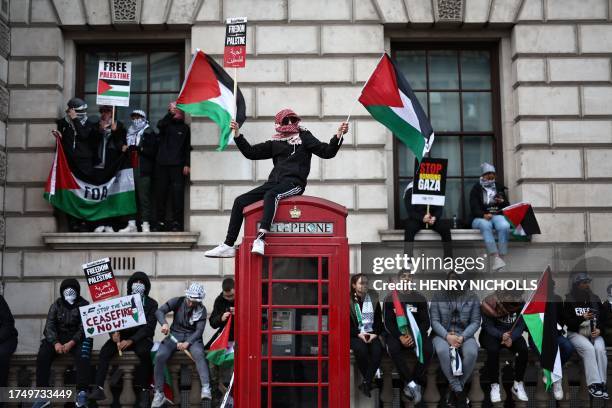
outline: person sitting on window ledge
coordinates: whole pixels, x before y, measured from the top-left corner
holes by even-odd
[[[141,231],[145,233],[150,232],[151,212],[151,183],[155,162],[155,157],[157,153],[157,135],[149,125],[146,114],[143,110],[136,109],[132,111],[131,116],[132,122],[127,131],[127,143],[130,155],[131,167],[133,168],[135,185],[139,214],[141,222]],[[138,232],[138,230],[135,219],[130,219],[126,227],[118,231],[120,232]]]
[[[474,185],[470,193],[470,206],[472,221],[472,228],[479,229],[483,237],[488,252],[493,258],[492,270],[500,271],[506,264],[502,258],[508,253],[508,243],[511,226],[502,213],[502,209],[509,205],[505,192],[506,188],[501,184],[496,181],[496,169],[492,164],[484,163],[481,166],[481,176],[479,182]],[[496,245],[493,229],[497,230],[498,241]]]
[[[230,122],[235,135],[234,139],[238,148],[245,157],[252,160],[272,159],[274,166],[266,183],[236,198],[233,205],[226,238],[224,242],[213,249],[205,252],[205,256],[222,258],[235,256],[234,244],[237,239],[243,220],[243,209],[249,205],[263,199],[264,203],[264,211],[257,237],[253,243],[252,252],[264,256],[265,236],[271,226],[279,201],[284,198],[303,194],[306,186],[313,154],[325,159],[330,159],[335,157],[342,143],[342,135],[348,132],[348,123],[342,123],[329,143],[324,143],[315,138],[309,131],[299,125],[301,119],[292,109],[283,109],[275,115],[275,129],[277,133],[273,135],[270,140],[252,146],[242,134],[238,134],[239,124],[234,121]]]
[[[156,157],[155,180],[156,220],[155,231],[183,231],[184,225],[184,196],[185,182],[190,173],[190,163],[191,141],[190,128],[184,121],[185,117],[183,112],[176,106],[176,102],[170,102],[167,114],[156,124],[159,130],[158,139],[158,148]],[[166,223],[166,205],[169,192],[171,203],[171,219]]]
[[[411,257],[413,256],[413,245],[416,234],[422,229],[426,228],[430,228],[440,235],[443,245],[443,253],[445,258],[453,256],[451,240],[452,241],[451,233],[449,224],[441,221],[441,218],[443,210],[443,206],[429,206],[429,214],[427,210],[427,205],[412,204],[413,182],[409,182],[404,195],[404,202],[408,217],[406,221],[404,233],[404,252]]]

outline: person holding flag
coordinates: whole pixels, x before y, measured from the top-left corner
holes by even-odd
[[[440,363],[440,368],[449,382],[449,393],[447,397],[447,404],[459,408],[467,408],[469,402],[464,387],[470,378],[475,367],[479,348],[478,344],[474,337],[480,326],[481,321],[480,302],[477,296],[474,292],[467,289],[465,277],[452,271],[447,274],[447,281],[456,281],[455,289],[450,289],[443,292],[437,292],[433,297],[430,304],[430,315],[432,331],[432,342]]]
[[[330,159],[335,157],[342,143],[342,136],[348,132],[349,125],[345,122],[341,123],[336,134],[332,136],[329,143],[321,142],[306,129],[300,125],[301,119],[292,109],[284,109],[275,114],[275,127],[276,133],[271,136],[270,140],[259,144],[251,145],[242,134],[238,134],[240,124],[235,121],[231,121],[231,127],[236,134],[234,139],[238,148],[245,157],[252,160],[261,160],[272,159],[274,166],[266,183],[237,197],[234,202],[225,241],[218,246],[206,252],[205,256],[222,258],[235,256],[234,244],[237,239],[242,224],[244,207],[263,199],[264,203],[264,213],[262,218],[258,235],[253,243],[252,252],[264,256],[265,236],[269,231],[280,199],[303,194],[306,187],[313,154],[324,159]]]
[[[524,387],[523,381],[527,365],[528,353],[528,346],[522,335],[525,330],[525,325],[520,313],[523,307],[522,292],[518,291],[503,291],[499,290],[484,299],[481,304],[482,326],[479,338],[480,345],[487,351],[487,359],[485,365],[485,371],[491,383],[490,398],[492,403],[501,402],[501,398],[499,378],[499,356],[502,348],[507,348],[515,356],[514,371],[514,381],[511,391],[519,401],[528,401],[528,397]]]
[[[571,290],[566,296],[564,305],[565,319],[568,331],[567,337],[583,360],[588,391],[592,397],[608,399],[607,382],[607,355],[606,346],[601,334],[600,328],[602,327],[601,301],[599,297],[591,291],[590,284],[592,280],[586,272],[579,272],[571,276]]]
[[[400,291],[394,290],[384,299],[383,318],[385,330],[384,337],[388,353],[395,365],[404,384],[403,392],[408,399],[416,405],[422,400],[422,390],[425,385],[425,371],[433,353],[431,339],[426,335],[430,327],[429,312],[426,298],[419,291],[407,290]],[[412,275],[406,271],[400,271],[398,275],[398,282],[406,288],[410,282]],[[410,368],[407,358],[410,353],[416,354],[417,362],[413,369]]]
[[[383,350],[382,344],[379,337],[383,331],[382,314],[378,293],[374,290],[368,290],[368,278],[362,273],[351,276],[350,283],[351,287],[350,292],[351,297],[350,318],[350,347],[354,354],[356,362],[363,379],[359,387],[360,391],[369,398],[371,397],[372,382],[381,362]]]

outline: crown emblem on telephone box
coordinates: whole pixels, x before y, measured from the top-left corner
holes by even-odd
[[[289,211],[291,219],[299,219],[301,216],[301,210],[295,206]]]

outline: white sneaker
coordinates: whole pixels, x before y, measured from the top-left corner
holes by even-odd
[[[223,243],[203,254],[207,257],[214,258],[230,258],[235,256],[236,251],[234,247]]]
[[[115,232],[113,228],[111,227],[113,226],[105,226],[104,228],[104,232],[107,233],[113,233]]]
[[[490,398],[492,403],[496,403],[501,402],[500,386],[499,383],[492,383],[491,385]]]
[[[106,227],[102,225],[97,227],[96,227],[93,232],[96,233],[102,233],[104,232]]]
[[[500,256],[496,255],[498,256],[494,256],[494,260],[493,262],[492,269],[496,271],[499,271],[506,266],[506,264],[503,259]]]
[[[555,399],[555,400],[559,401],[563,399],[564,398],[564,394],[562,386],[562,382],[563,381],[559,380],[552,384],[553,395]]]
[[[212,398],[210,386],[209,384],[206,384],[202,386],[201,391],[201,398],[202,400],[205,399],[211,400]]]
[[[145,222],[147,221],[143,222],[142,221],[141,229],[143,233],[150,233],[150,226],[149,222]]]
[[[528,397],[526,392],[524,388],[524,385],[522,381],[514,381],[512,388],[512,392],[516,398],[520,400],[521,401],[528,401]]]
[[[135,220],[130,220],[129,219],[128,224],[125,228],[119,230],[118,232],[123,233],[131,233],[138,232],[138,231]]]
[[[156,390],[154,394],[154,397],[151,406],[153,408],[158,408],[164,405],[165,404],[167,400],[163,392]]]
[[[265,252],[265,241],[262,239],[258,238],[254,240],[252,250],[251,252],[263,256]]]

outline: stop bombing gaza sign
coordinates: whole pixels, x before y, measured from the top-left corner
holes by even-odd
[[[96,105],[129,106],[131,75],[131,62],[125,61],[112,61],[100,60],[99,62]]]
[[[428,158],[423,158],[420,163],[415,160],[415,169],[413,185],[412,204],[420,204],[427,205],[444,206],[445,202],[445,198],[446,180],[448,163],[448,159]]]

